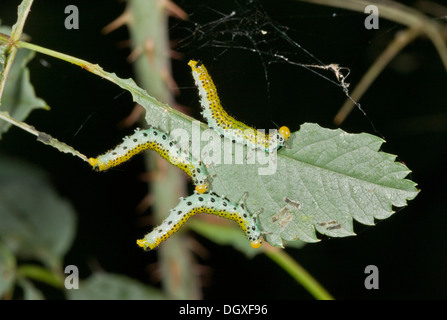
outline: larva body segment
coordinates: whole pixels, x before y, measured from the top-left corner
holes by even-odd
[[[288,127],[283,126],[279,130],[269,134],[266,134],[246,125],[230,116],[222,107],[217,91],[212,79],[204,65],[200,62],[192,60],[187,64],[191,67],[196,87],[198,88],[200,98],[200,102],[203,110],[201,114],[207,122],[209,127],[217,131],[222,136],[227,138],[235,142],[244,144],[253,149],[262,149],[268,152],[279,148],[283,146],[290,136],[290,131]]]
[[[191,177],[194,185],[199,193],[203,193],[207,192],[209,188],[209,184],[206,167],[202,162],[193,159],[191,155],[182,151],[175,141],[171,140],[168,134],[157,129],[152,128],[144,130],[137,129],[133,135],[124,138],[122,143],[106,153],[95,158],[90,158],[88,163],[97,171],[103,171],[116,166],[127,161],[131,158],[144,150],[148,149],[156,151],[162,157],[172,164],[181,169]]]
[[[175,208],[170,210],[170,214],[159,226],[155,228],[142,239],[137,240],[137,244],[144,249],[154,249],[161,243],[167,239],[179,229],[190,217],[199,213],[206,213],[215,215],[236,221],[244,232],[250,243],[253,248],[259,248],[263,241],[263,237],[257,222],[257,216],[260,212],[251,215],[245,208],[245,201],[247,194],[246,192],[240,202],[236,204],[212,192],[207,194],[199,194],[197,192],[186,198],[180,198],[180,202]]]

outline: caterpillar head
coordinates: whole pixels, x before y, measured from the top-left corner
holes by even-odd
[[[144,239],[138,239],[136,242],[138,246],[142,248],[146,248],[147,246],[147,241]]]
[[[201,194],[206,193],[209,191],[209,183],[210,182],[206,181],[202,184],[199,184],[195,186],[195,191],[196,189],[197,193]]]
[[[251,229],[250,233],[248,239],[249,237],[251,247],[255,249],[259,248],[262,244],[264,239],[261,231],[257,223],[257,213],[256,213],[252,216],[252,220],[248,228]],[[261,211],[261,209],[259,213],[263,212]]]
[[[92,166],[95,171],[102,171],[106,169],[106,168],[103,163],[102,163],[96,158],[89,158],[88,161],[91,166]]]
[[[149,250],[151,250],[155,248],[159,245],[159,242],[155,243],[150,243],[144,238],[142,239],[140,239],[136,240],[137,245],[145,250],[151,249]]]
[[[252,215],[248,225],[247,228],[246,234],[250,242],[251,247],[255,249],[259,248],[262,244],[264,239],[261,231],[258,224],[258,215],[262,213],[264,209],[262,208],[256,212]],[[239,206],[239,209],[241,209],[245,211],[245,206],[244,202],[247,196],[246,192],[243,197]]]
[[[260,247],[262,245],[263,241],[263,237],[260,233],[258,237],[258,238],[254,240],[251,241],[250,244],[252,248],[256,249]]]
[[[281,134],[285,141],[287,141],[290,137],[290,135],[291,133],[289,128],[285,126],[283,126],[279,129],[279,133]]]
[[[190,60],[188,64],[194,72],[195,70],[196,72],[196,69],[204,65],[199,61],[191,60]]]

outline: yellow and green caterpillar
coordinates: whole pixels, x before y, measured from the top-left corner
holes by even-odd
[[[233,118],[223,109],[214,84],[212,79],[204,65],[200,62],[192,60],[188,64],[191,68],[195,84],[199,91],[200,101],[203,110],[201,114],[207,122],[209,127],[217,131],[223,137],[225,137],[235,142],[244,144],[253,149],[262,149],[268,152],[275,150],[283,146],[290,137],[290,129],[283,125],[279,130],[269,134],[265,134]]]
[[[169,135],[155,128],[150,128],[145,130],[137,129],[133,135],[124,138],[122,143],[106,153],[95,158],[90,158],[89,163],[96,171],[103,171],[127,161],[134,156],[144,150],[148,149],[153,150],[169,162],[182,170],[191,177],[197,193],[206,193],[209,189],[209,181],[206,166],[200,160],[196,160],[189,154],[185,154],[177,144],[176,142],[170,139]]]
[[[180,198],[180,202],[175,208],[170,210],[170,214],[159,226],[155,228],[142,239],[137,240],[137,244],[144,249],[154,249],[161,243],[167,239],[173,234],[192,216],[201,213],[206,213],[215,215],[236,221],[244,232],[250,243],[252,248],[259,248],[263,242],[263,236],[258,224],[257,215],[263,211],[261,210],[252,215],[247,210],[245,206],[245,201],[249,193],[245,193],[239,203],[234,203],[223,197],[211,192],[207,194],[200,194],[196,192],[192,195],[185,198]]]

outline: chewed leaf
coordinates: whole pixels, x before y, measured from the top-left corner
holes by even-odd
[[[282,246],[282,240],[301,240],[307,242],[319,241],[315,231],[333,237],[354,236],[353,219],[363,224],[373,225],[375,219],[385,219],[393,213],[393,206],[401,207],[416,196],[418,191],[414,182],[404,179],[410,172],[406,166],[395,161],[395,156],[379,151],[383,140],[370,134],[349,134],[339,129],[335,130],[326,129],[314,124],[307,123],[302,125],[300,130],[294,133],[286,148],[281,149],[278,154],[275,173],[271,175],[258,175],[256,167],[219,165],[215,167],[215,173],[218,178],[213,185],[214,192],[223,193],[230,198],[242,190],[248,190],[250,195],[246,201],[251,211],[264,207],[264,212],[260,216],[262,229],[268,234],[268,241],[273,245]]]
[[[288,241],[300,240],[306,242],[318,242],[317,232],[334,237],[342,237],[354,235],[353,220],[368,225],[373,225],[375,219],[385,219],[393,213],[393,207],[403,207],[419,193],[415,183],[405,178],[411,171],[404,165],[395,161],[396,156],[378,151],[384,141],[378,137],[368,134],[349,134],[339,129],[335,130],[324,129],[316,124],[304,123],[298,132],[292,134],[288,143],[278,153],[276,158],[266,164],[259,161],[235,165],[236,159],[262,159],[266,153],[261,150],[247,153],[247,148],[243,146],[243,154],[235,152],[237,143],[232,147],[230,142],[230,153],[226,152],[226,139],[217,137],[207,141],[202,138],[207,126],[202,123],[195,125],[193,119],[156,100],[139,87],[130,79],[122,79],[101,69],[100,74],[132,94],[134,100],[146,109],[146,120],[149,124],[169,133],[175,130],[183,130],[192,142],[192,148],[199,146],[201,156],[210,151],[214,153],[221,150],[222,160],[208,165],[208,170],[212,180],[209,189],[236,202],[248,191],[247,207],[252,214],[262,208],[264,212],[259,216],[261,228],[265,232],[268,242],[275,246],[283,246],[283,240]]]

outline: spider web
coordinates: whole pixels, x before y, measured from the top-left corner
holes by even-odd
[[[191,55],[200,50],[206,50],[210,51],[214,59],[218,60],[224,56],[236,50],[248,51],[254,54],[262,64],[264,76],[268,88],[270,87],[269,72],[269,66],[273,64],[282,63],[304,68],[322,78],[339,87],[349,99],[349,84],[346,80],[350,72],[349,68],[343,67],[333,63],[325,63],[295,40],[290,34],[297,32],[290,27],[281,24],[273,20],[259,1],[253,0],[225,1],[225,6],[208,2],[204,5],[191,6],[186,3],[181,5],[189,14],[188,22],[181,22],[174,25],[172,30],[183,31],[186,35],[179,40],[175,49],[187,55]],[[207,16],[207,21],[200,21],[203,16]],[[360,105],[354,101],[360,110]]]

